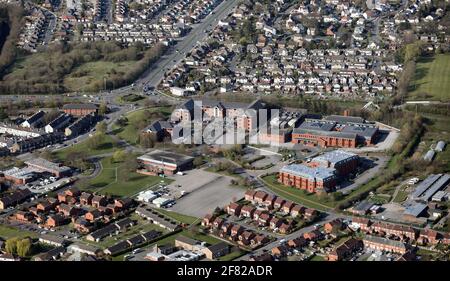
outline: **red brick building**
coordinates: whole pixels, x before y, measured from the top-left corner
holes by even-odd
[[[299,127],[295,128],[292,134],[292,143],[299,143],[312,146],[329,147],[338,147],[353,148],[359,145],[374,145],[378,133],[378,129],[373,123],[367,123],[364,119],[357,117],[331,115],[321,120],[315,119],[306,119]]]
[[[79,117],[85,116],[91,114],[97,115],[98,113],[98,105],[90,103],[91,104],[66,104],[62,107],[62,111],[63,111],[68,114]]]
[[[312,193],[326,191],[324,192],[329,192],[334,191],[336,184],[337,177],[334,169],[319,167],[312,168],[304,165],[298,164],[292,164],[283,167],[279,172],[278,181],[284,185],[289,186],[308,191],[308,192]]]

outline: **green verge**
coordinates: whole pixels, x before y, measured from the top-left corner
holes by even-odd
[[[80,188],[99,192],[99,193],[125,197],[129,197],[135,195],[139,192],[150,188],[160,183],[165,185],[169,184],[172,180],[155,176],[150,176],[128,171],[122,162],[117,163],[112,161],[112,157],[107,157],[100,160],[103,168],[100,174],[96,177],[87,182],[84,186],[80,186]]]

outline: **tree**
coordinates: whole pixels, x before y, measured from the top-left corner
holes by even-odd
[[[127,171],[130,172],[134,172],[138,169],[139,165],[139,164],[137,160],[133,155],[129,155],[127,154],[125,159],[124,162],[124,166],[125,166]]]
[[[343,199],[344,197],[343,193],[341,192],[335,192],[333,193],[332,194],[332,200],[335,201],[339,201]]]
[[[6,239],[5,245],[5,249],[7,253],[12,254],[16,254],[17,250],[17,243],[19,239],[16,237],[14,237],[7,240]]]
[[[103,143],[105,138],[105,134],[99,131],[94,135],[88,139],[87,144],[88,148],[89,148],[94,150],[99,148]]]
[[[152,148],[154,147],[157,140],[157,138],[155,134],[149,133],[144,133],[139,135],[139,144],[144,148]]]
[[[99,113],[100,115],[104,115],[108,112],[108,108],[106,104],[105,103],[101,103],[99,107]]]
[[[96,128],[97,132],[104,133],[106,133],[107,129],[107,125],[106,123],[102,121],[103,122],[99,122],[96,126]]]
[[[410,61],[416,61],[416,60],[419,56],[421,54],[423,42],[421,41],[417,41],[417,42],[409,44],[408,44],[405,46],[404,61],[406,63]]]
[[[114,152],[113,157],[112,157],[114,162],[123,162],[125,159],[127,155],[126,151],[124,150],[118,150]]]
[[[22,257],[28,256],[30,254],[31,246],[31,240],[28,238],[27,238],[17,241],[17,254]]]

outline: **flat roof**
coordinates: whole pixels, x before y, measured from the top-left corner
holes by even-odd
[[[375,205],[374,203],[366,200],[364,200],[354,207],[353,206],[353,210],[358,211],[367,211]]]
[[[319,120],[313,119],[315,120],[307,119],[298,127],[296,129],[306,130],[319,131],[331,131],[336,126],[336,122]]]
[[[405,215],[409,215],[412,216],[417,217],[427,209],[429,207],[425,204],[419,203],[413,203],[406,208],[404,212]]]
[[[358,155],[350,152],[347,152],[343,150],[334,150],[325,153],[314,158],[313,157],[312,161],[326,162],[325,161],[335,164],[339,162],[344,161],[349,159],[358,158]]]
[[[31,166],[36,166],[39,168],[47,170],[51,170],[61,172],[66,172],[71,170],[71,168],[57,164],[58,163],[51,162],[45,159],[41,158],[34,158],[24,162],[26,165]]]
[[[73,103],[74,104],[67,104],[63,105],[63,109],[90,109],[94,110],[98,108],[98,105],[96,104],[91,103],[81,104],[82,103],[77,104]]]
[[[329,115],[331,116],[326,116],[324,119],[326,120],[333,121],[341,123],[365,123],[365,119],[360,117],[352,116],[334,115]]]
[[[341,131],[341,132],[346,133],[352,133],[356,134],[365,138],[370,138],[374,136],[377,133],[378,129],[377,127],[373,126],[360,126],[351,124],[347,124]]]
[[[335,169],[331,168],[316,167],[312,168],[301,164],[293,164],[285,166],[279,171],[295,175],[306,178],[314,179],[318,179],[325,180],[331,178],[335,178]]]
[[[28,179],[33,177],[34,171],[34,170],[28,167],[22,168],[13,167],[13,168],[6,170],[2,172],[5,176],[8,176],[13,177],[19,179]]]
[[[420,198],[421,199],[427,201],[438,191],[446,186],[450,180],[450,176],[449,174],[445,174],[437,180]]]
[[[433,174],[429,176],[418,185],[412,195],[414,197],[412,198],[417,198],[421,196],[428,188],[442,176],[442,174]]]
[[[166,163],[171,164],[180,165],[186,163],[193,160],[195,158],[190,156],[189,156],[172,152],[158,150],[154,150],[137,158],[138,160],[147,161],[155,161],[168,162]]]

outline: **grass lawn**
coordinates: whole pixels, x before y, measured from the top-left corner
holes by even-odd
[[[114,152],[115,148],[115,143],[111,136],[107,135],[105,135],[105,137],[102,143],[96,149],[92,149],[88,147],[87,143],[87,139],[84,141],[76,144],[67,148],[60,150],[55,153],[58,159],[67,159],[68,154],[74,152],[82,152],[86,153],[87,156],[92,156],[110,153]]]
[[[324,257],[322,256],[315,255],[309,260],[312,261],[325,261]]]
[[[199,223],[200,221],[200,219],[198,218],[182,214],[167,210],[163,209],[154,209],[164,215],[173,219],[179,222],[188,224]]]
[[[213,245],[221,242],[223,241],[219,239],[212,236],[207,235],[200,233],[194,233],[187,230],[183,230],[179,235],[181,235],[197,240],[205,242],[211,245]]]
[[[146,111],[148,111],[155,114],[160,113],[165,117],[170,116],[171,112],[171,107],[157,107],[155,108],[150,108],[138,110],[128,114],[126,117],[128,121],[127,125],[123,127],[114,126],[114,130],[118,137],[124,140],[130,144],[133,145],[137,144],[138,137],[139,133],[139,127],[144,127],[150,125],[150,123],[156,119],[158,119],[151,115],[152,114],[147,115]]]
[[[64,86],[71,91],[87,91],[93,87],[93,85],[100,83],[104,83],[104,78],[109,79],[110,75],[115,73],[118,74],[123,74],[127,73],[136,62],[134,61],[115,62],[105,61],[98,61],[94,62],[89,62],[81,65],[73,70],[73,72],[64,79]]]
[[[86,186],[81,186],[82,189],[87,189],[101,193],[106,194],[129,197],[135,195],[141,191],[149,188],[161,182],[161,181],[165,184],[171,183],[170,179],[163,178],[156,176],[149,176],[140,174],[133,172],[131,174],[121,162],[117,163],[111,161],[112,157],[107,157],[102,159],[101,163],[103,168],[101,173],[96,177],[88,182]]]
[[[332,209],[336,204],[336,202],[332,202],[321,199],[315,194],[309,194],[302,190],[282,185],[277,180],[276,175],[270,175],[261,178],[268,186],[275,193],[288,199],[298,203],[315,209],[322,210],[326,211]]]
[[[393,200],[393,202],[400,203],[406,200],[409,194],[409,193],[405,191],[406,187],[405,185],[405,187],[401,187],[401,188],[398,192],[396,197]]]
[[[33,238],[37,236],[37,234],[36,233],[24,230],[20,230],[12,227],[1,225],[0,226],[0,238],[7,240],[7,239],[15,237],[31,237]]]
[[[421,58],[416,65],[416,71],[414,81],[410,84],[411,91],[409,94],[409,99],[414,100],[433,100],[450,101],[450,54],[440,54],[430,58]]]

